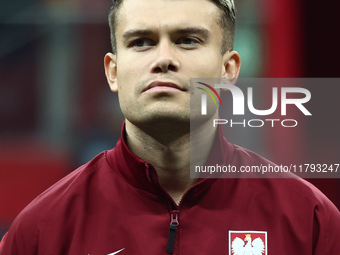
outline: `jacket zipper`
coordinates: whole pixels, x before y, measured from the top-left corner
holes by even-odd
[[[175,255],[178,253],[177,248],[179,240],[178,237],[176,239],[176,230],[178,229],[179,223],[179,210],[174,210],[170,211],[170,222],[169,231],[168,242],[166,250],[167,254],[171,254]],[[178,207],[176,204],[175,208],[181,209],[184,198],[186,197],[190,190],[201,183],[197,182],[184,193],[180,201]],[[152,181],[150,173],[150,167],[149,163],[145,163],[146,170],[146,174],[149,181],[152,183]],[[172,201],[171,205],[175,205],[174,201],[173,201],[168,193],[161,186],[161,188],[170,200],[169,202]]]
[[[167,254],[171,254],[175,255],[178,253],[177,248],[179,240],[178,237],[176,239],[176,230],[178,229],[179,221],[179,210],[178,210],[174,210],[170,211],[170,219],[169,234],[167,248],[166,250]],[[179,203],[178,208],[179,209],[183,206],[182,205],[184,199],[192,188],[200,184],[198,183],[196,183],[184,193]],[[163,189],[166,194],[168,193]]]
[[[172,254],[174,250],[176,235],[176,231],[179,224],[179,210],[174,210],[170,212],[170,220],[169,233],[168,242],[166,250],[167,254]]]
[[[167,248],[166,250],[167,254],[171,254],[176,255],[178,252],[178,248],[177,248],[179,240],[180,239],[176,238],[176,231],[178,227],[179,223],[179,210],[172,210],[170,213],[170,219],[169,234]],[[180,209],[182,206],[183,201],[189,192],[191,190],[196,186],[200,184],[201,183],[196,183],[185,192],[182,197],[179,203],[178,208]],[[165,191],[164,189],[165,193],[168,193]]]

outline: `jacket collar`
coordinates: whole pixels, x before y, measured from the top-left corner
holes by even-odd
[[[131,152],[127,145],[125,137],[126,134],[125,129],[125,123],[124,121],[121,131],[121,136],[114,149],[108,151],[106,155],[108,162],[111,167],[118,175],[135,188],[140,189],[153,194],[159,194],[162,189],[159,184],[156,170],[151,164],[140,158]],[[206,165],[216,165],[217,162],[221,166],[230,164],[233,158],[234,152],[234,147],[224,138],[222,128],[219,128],[215,138],[212,149],[209,155]],[[218,175],[211,175],[206,178],[200,178],[196,184],[191,188],[195,190],[199,188],[201,190],[211,185],[218,177]]]

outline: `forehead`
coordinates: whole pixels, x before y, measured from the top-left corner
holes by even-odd
[[[155,29],[159,30],[164,29],[175,29],[179,27],[187,27],[200,26],[209,30],[214,33],[217,28],[219,31],[218,19],[220,11],[218,7],[215,4],[208,0],[124,0],[117,14],[117,19],[116,36],[129,29]]]

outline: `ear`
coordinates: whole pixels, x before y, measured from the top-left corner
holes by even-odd
[[[118,92],[117,75],[117,74],[116,55],[115,55],[111,53],[107,53],[104,58],[104,64],[106,77],[109,85],[112,91],[117,93]]]
[[[241,65],[241,61],[239,53],[235,51],[227,51],[223,56],[223,61],[224,65],[223,70],[223,78],[225,78],[229,80],[229,83],[235,84],[237,79],[239,75]]]

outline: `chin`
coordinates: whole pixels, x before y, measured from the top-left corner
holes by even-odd
[[[181,129],[185,130],[190,131],[190,111],[183,112],[177,111],[155,111],[153,112],[145,112],[137,116],[131,117],[126,117],[129,121],[140,128],[145,129],[157,129],[162,132],[170,132],[175,131]]]
[[[180,114],[182,113],[176,112],[158,112],[149,115],[142,119],[143,122],[146,122],[156,124],[154,125],[160,124],[162,123],[171,125],[183,123],[190,123],[190,113]]]

